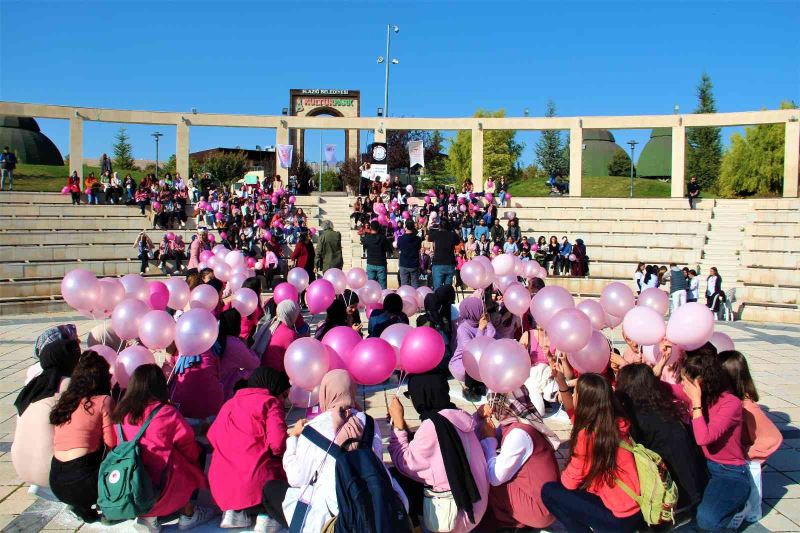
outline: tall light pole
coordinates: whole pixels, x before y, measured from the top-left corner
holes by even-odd
[[[630,175],[630,198],[633,198],[634,178],[634,155],[635,145],[639,144],[635,140],[631,140],[626,144],[630,144],[631,152],[630,160],[631,158]]]
[[[319,192],[322,193],[323,191],[323,138],[324,130],[320,130],[320,150],[319,173]]]
[[[400,62],[395,58],[390,60],[390,51],[391,35],[392,31],[395,33],[399,33],[399,27],[396,25],[387,24],[386,37],[386,55],[377,57],[377,63],[380,64],[385,63],[385,80],[384,103],[384,116],[389,116],[388,98],[389,92],[389,75],[390,65],[396,65]]]
[[[159,155],[159,141],[163,134],[159,132],[155,132],[150,135],[155,139],[156,147],[156,155],[155,174],[156,182],[158,182]]]

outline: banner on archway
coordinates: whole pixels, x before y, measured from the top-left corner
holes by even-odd
[[[336,144],[326,144],[325,147],[325,159],[326,163],[330,166],[334,166],[337,162],[336,151]]]
[[[294,148],[292,144],[277,144],[276,148],[278,156],[278,160],[281,167],[287,169],[291,167],[293,154],[293,148]]]
[[[424,146],[422,140],[412,140],[407,143],[407,146],[409,154],[409,161],[410,167],[414,167],[416,165],[423,167],[425,166],[424,161]]]

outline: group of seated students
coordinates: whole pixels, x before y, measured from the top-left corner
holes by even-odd
[[[435,328],[446,342],[445,356],[437,369],[409,376],[406,394],[417,414],[408,414],[396,394],[389,404],[388,464],[384,464],[381,426],[366,415],[354,381],[346,370],[330,370],[319,384],[318,401],[290,430],[286,424],[289,381],[284,369],[284,354],[291,343],[302,336],[322,337],[331,327],[346,326],[363,331],[355,293],[338,295],[322,322],[310,328],[295,301],[261,302],[250,317],[221,302],[214,312],[219,321],[215,345],[202,354],[181,354],[171,345],[162,364],[138,366],[123,391],[112,379],[109,363],[90,347],[102,343],[118,350],[122,344],[112,330],[100,324],[90,334],[89,349],[82,350],[75,326],[65,324],[42,332],[32,349],[37,362],[15,403],[19,415],[11,455],[20,479],[51,492],[85,522],[103,519],[97,508],[99,467],[105,453],[149,424],[140,440],[141,458],[159,496],[153,508],[136,519],[137,528],[156,533],[167,520],[177,518],[181,531],[213,519],[215,510],[195,504],[199,489],[208,489],[222,515],[220,526],[270,531],[326,532],[341,510],[337,495],[337,454],[360,448],[362,441],[378,458],[394,497],[386,501],[387,509],[405,509],[411,522],[429,531],[510,531],[545,528],[557,520],[569,531],[633,531],[644,526],[639,506],[620,484],[639,494],[639,480],[633,455],[620,444],[635,441],[660,454],[680,489],[679,507],[695,517],[698,528],[713,531],[760,519],[760,466],[781,443],[781,434],[758,407],[758,395],[743,355],[736,351],[717,353],[711,343],[684,354],[664,338],[653,363],[646,363],[640,347],[630,341],[623,358],[616,352],[605,372],[578,375],[529,314],[519,317],[507,313],[497,292],[477,291],[456,306],[453,286],[443,286],[427,296],[416,324]],[[492,394],[464,372],[464,345],[477,336],[516,339],[531,352],[531,372],[524,386],[508,394]],[[568,461],[561,471],[556,458],[559,439],[543,422],[546,401],[562,403],[572,422]],[[382,308],[371,311],[366,334],[378,337],[391,323],[409,323],[398,294],[387,294]],[[448,381],[451,374],[483,402],[470,414],[452,403]],[[209,271],[189,273],[190,286],[207,283],[223,295],[224,285]],[[528,287],[533,294],[545,285],[536,277]],[[244,286],[258,289],[253,277]],[[406,421],[420,419],[416,429]]]

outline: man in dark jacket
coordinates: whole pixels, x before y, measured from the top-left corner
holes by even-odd
[[[330,268],[336,268],[341,269],[343,265],[341,234],[333,229],[333,222],[326,220],[322,222],[323,230],[319,237],[317,247],[317,255],[320,265],[322,274]]]
[[[369,232],[361,237],[361,243],[364,248],[366,256],[366,272],[369,280],[377,280],[383,290],[387,288],[387,253],[391,250],[391,246],[385,235],[385,231],[377,221],[371,221]]]
[[[490,231],[490,238],[493,243],[497,245],[502,247],[505,240],[505,231],[500,224],[500,219],[495,219]]]
[[[397,247],[399,254],[399,258],[398,277],[400,286],[407,285],[417,288],[419,284],[419,276],[421,240],[417,233],[413,220],[406,220],[404,234],[399,237],[397,241]]]
[[[11,191],[13,187],[13,172],[17,164],[17,159],[15,154],[11,152],[9,146],[5,146],[3,151],[0,155],[0,190],[6,190]]]

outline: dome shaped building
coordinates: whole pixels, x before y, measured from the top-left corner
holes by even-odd
[[[28,117],[0,116],[0,151],[4,146],[9,146],[11,150],[15,152],[19,163],[64,166],[64,161],[56,145],[45,135],[41,132],[38,124],[34,118]]]
[[[617,150],[621,151],[627,155],[627,153],[616,143],[613,135],[610,131],[602,129],[585,129],[583,133],[583,141],[582,176],[609,176],[608,166]]]
[[[652,132],[649,140],[642,150],[638,160],[637,169],[637,176],[644,178],[669,178],[671,175],[671,158],[672,132],[671,128],[654,128]]]

